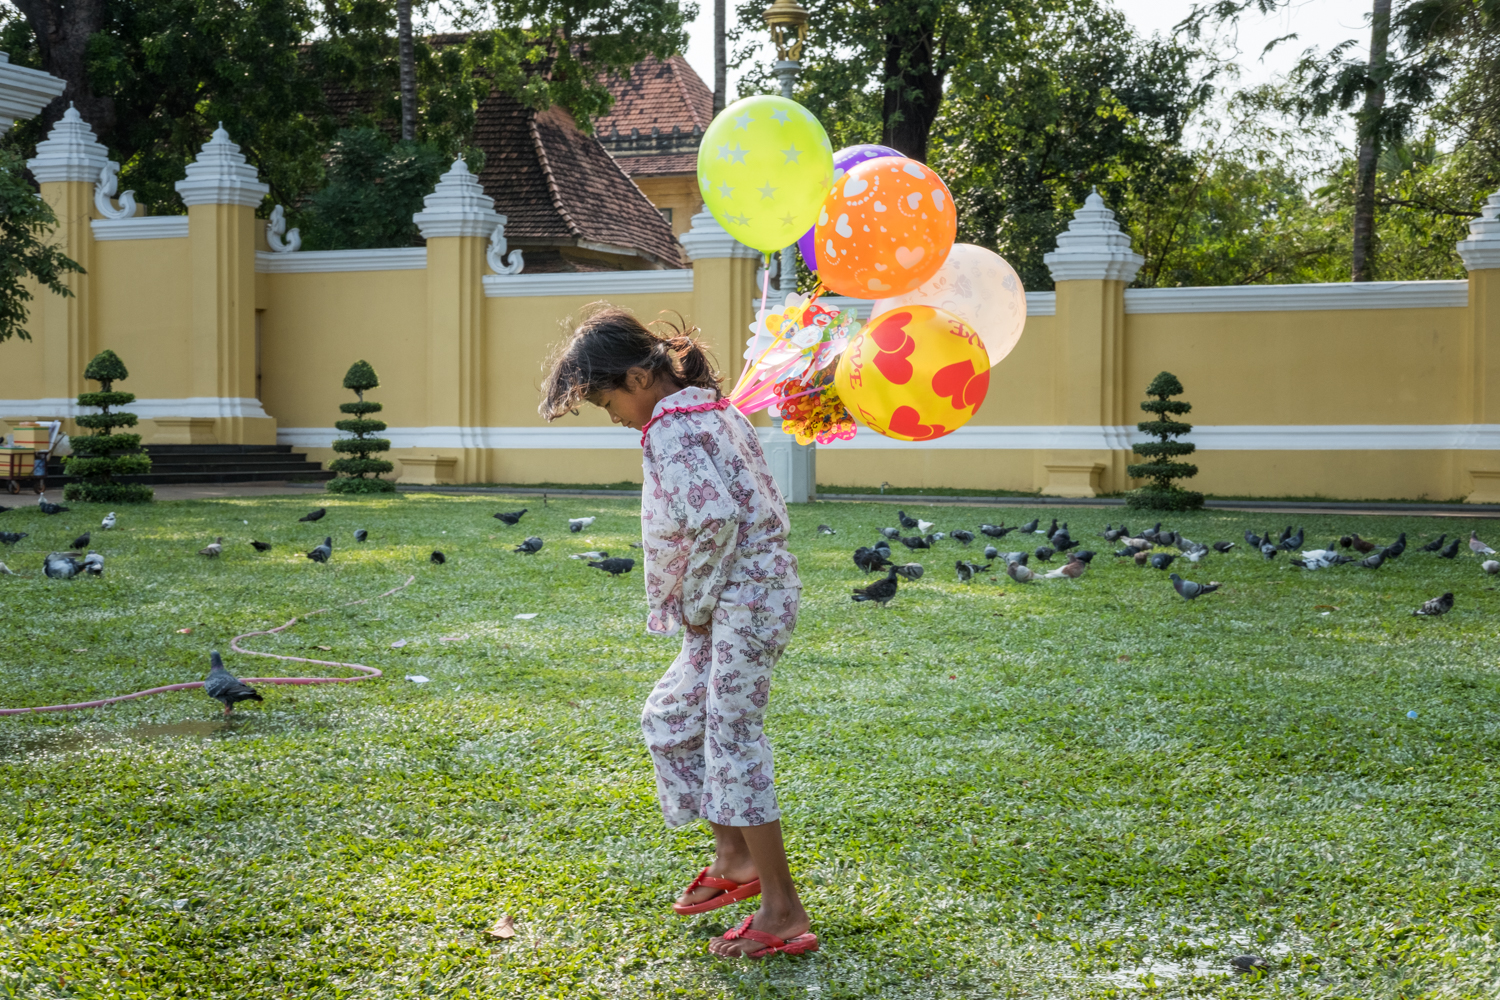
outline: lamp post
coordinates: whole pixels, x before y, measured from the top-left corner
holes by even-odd
[[[801,68],[800,59],[806,38],[810,12],[795,0],[775,0],[762,17],[770,28],[777,53],[774,71],[781,84],[781,95],[788,100],[792,99],[794,82]],[[794,248],[789,246],[781,250],[779,289],[786,292],[796,291],[796,261]]]

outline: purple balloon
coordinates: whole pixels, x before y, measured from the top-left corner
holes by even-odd
[[[866,160],[882,157],[898,157],[904,155],[893,149],[878,144],[861,144],[840,149],[834,155],[834,180],[836,184],[852,166]],[[796,243],[803,259],[810,270],[814,272],[818,270],[815,241],[815,227],[811,227]]]

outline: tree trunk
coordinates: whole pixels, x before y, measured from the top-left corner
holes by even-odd
[[[89,37],[102,29],[106,18],[105,0],[13,0],[15,6],[25,16],[37,39],[43,70],[64,80],[66,84],[63,94],[49,103],[42,111],[43,121],[49,127],[60,119],[71,101],[85,121],[90,124],[105,145],[110,146],[116,117],[113,97],[94,95],[86,71],[86,52]]]
[[[416,95],[415,66],[412,27],[412,0],[397,0],[398,38],[398,52],[400,79],[401,117],[401,136],[403,140],[412,141],[416,139],[417,100]]]
[[[918,161],[925,162],[930,131],[938,112],[942,98],[943,76],[935,67],[936,7],[918,6],[910,0],[898,0],[885,6],[893,15],[888,25],[884,71],[885,87],[882,113],[883,143]]]
[[[714,0],[714,78],[713,109],[716,114],[726,106],[727,86],[726,4],[726,0]]]
[[[1363,106],[1358,116],[1358,145],[1351,268],[1352,282],[1374,281],[1375,192],[1379,154],[1380,122],[1385,103],[1391,6],[1391,0],[1373,0],[1370,53],[1367,73],[1369,79]]]

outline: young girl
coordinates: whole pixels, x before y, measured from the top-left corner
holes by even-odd
[[[771,751],[763,727],[773,667],[788,644],[796,619],[801,587],[795,558],[788,549],[789,518],[750,422],[720,396],[719,381],[704,351],[686,332],[660,338],[623,310],[605,309],[588,317],[561,350],[546,381],[540,412],[549,422],[587,401],[606,410],[615,423],[642,431],[643,467],[642,519],[649,632],[667,637],[686,626],[682,650],[649,696],[641,722],[655,769],[658,802],[670,827],[704,818],[715,835],[716,857],[685,889],[672,909],[680,915],[701,913],[760,895],[760,909],[709,945],[716,956],[753,958],[813,951],[819,946],[790,875],[780,830]]]

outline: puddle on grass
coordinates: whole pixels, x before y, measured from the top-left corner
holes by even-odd
[[[206,738],[219,733],[231,733],[238,728],[232,723],[221,721],[185,721],[171,724],[151,725],[139,725],[126,730],[123,735],[130,738],[149,739],[171,737],[187,737]]]

